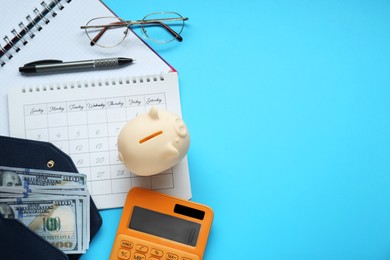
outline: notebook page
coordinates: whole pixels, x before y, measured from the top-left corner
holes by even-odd
[[[117,151],[117,137],[123,125],[138,114],[149,111],[152,106],[181,115],[178,80],[177,73],[170,73],[165,75],[139,78],[125,77],[119,80],[111,80],[84,82],[80,85],[72,83],[64,83],[53,86],[42,86],[38,88],[12,88],[9,95],[10,108],[10,126],[11,136],[51,142],[70,156],[80,172],[88,175],[88,189],[96,204],[99,209],[118,207],[122,207],[129,189],[136,186],[151,189],[186,199],[191,199],[191,192],[187,158],[183,159],[179,164],[163,173],[149,177],[139,177],[128,172],[118,158]]]
[[[13,57],[10,61],[5,57],[0,58],[7,64],[0,68],[0,119],[0,135],[9,135],[8,126],[7,93],[12,87],[40,84],[54,84],[65,81],[79,81],[130,76],[136,76],[166,73],[172,71],[171,67],[152,50],[135,34],[130,33],[124,43],[114,48],[102,48],[97,46],[91,47],[87,36],[80,26],[85,24],[92,18],[102,16],[112,16],[111,11],[98,0],[73,0],[69,3],[63,0],[60,3],[65,7],[61,10],[55,6],[54,11],[58,14],[54,17],[46,16],[51,21],[47,25],[41,22],[42,30],[38,32],[34,28],[35,37],[31,40],[27,35],[28,44],[20,46],[20,52],[10,51]],[[53,59],[68,61],[103,58],[110,57],[129,57],[136,60],[133,64],[116,69],[99,71],[88,71],[47,75],[23,76],[17,69],[27,63],[38,60]],[[33,8],[38,7],[41,11],[40,1],[34,2],[27,0],[18,0],[2,7],[1,11],[13,20],[1,27],[0,35],[10,35],[10,30],[18,27],[19,21],[24,21],[27,14],[34,16]],[[17,8],[19,13],[13,12],[14,3]],[[45,1],[48,5],[52,0]],[[1,36],[0,42],[4,42]]]

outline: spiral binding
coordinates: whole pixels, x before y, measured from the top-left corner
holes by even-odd
[[[163,73],[158,75],[151,75],[139,76],[120,78],[100,79],[87,81],[73,81],[58,83],[52,83],[40,85],[32,86],[25,86],[21,88],[21,92],[24,93],[45,92],[62,90],[75,89],[91,89],[103,87],[128,86],[136,84],[144,84],[148,83],[151,84],[165,80]]]
[[[27,22],[26,24],[21,21],[17,27],[10,29],[11,35],[4,35],[3,40],[3,45],[0,40],[0,67],[2,67],[6,64],[6,60],[12,60],[13,54],[17,53],[21,50],[21,46],[28,44],[30,39],[34,38],[36,32],[39,32],[43,27],[41,26],[42,22],[47,25],[51,20],[47,17],[49,13],[54,18],[57,14],[57,9],[61,10],[65,7],[61,2],[69,3],[73,0],[53,0],[48,4],[44,1],[41,2],[41,10],[35,8],[32,10],[34,14],[34,18],[28,14],[26,17]]]

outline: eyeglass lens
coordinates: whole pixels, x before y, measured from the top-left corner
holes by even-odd
[[[114,26],[124,24],[123,20],[116,17],[102,17],[96,18],[91,20],[86,26],[92,26],[86,30],[86,32],[91,41],[91,45],[95,44],[102,47],[113,47],[118,45],[126,38],[128,30],[127,26]],[[98,26],[95,28],[90,28],[93,26]],[[107,25],[105,27],[100,25]]]
[[[171,12],[163,12],[161,13],[153,13],[146,16],[142,19],[146,22],[141,25],[141,30],[145,37],[159,43],[167,43],[179,38],[181,39],[180,35],[184,27],[184,21],[181,15]],[[174,30],[173,34],[170,30]]]

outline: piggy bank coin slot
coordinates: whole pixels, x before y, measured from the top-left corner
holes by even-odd
[[[139,141],[140,145],[141,144],[162,134],[163,134],[163,131],[160,130],[160,131],[154,133],[140,140]]]

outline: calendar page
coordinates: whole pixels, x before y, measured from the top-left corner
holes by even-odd
[[[93,81],[56,83],[39,86],[12,88],[9,94],[9,102],[10,134],[15,137],[51,142],[71,157],[79,172],[87,175],[89,191],[99,209],[122,207],[128,191],[133,187],[141,187],[158,191],[186,199],[191,199],[190,181],[187,160],[186,156],[178,165],[162,173],[147,177],[140,177],[128,171],[118,157],[117,152],[117,137],[123,125],[140,113],[148,112],[152,106],[181,115],[180,99],[177,73],[168,73],[163,75],[113,79]]]

